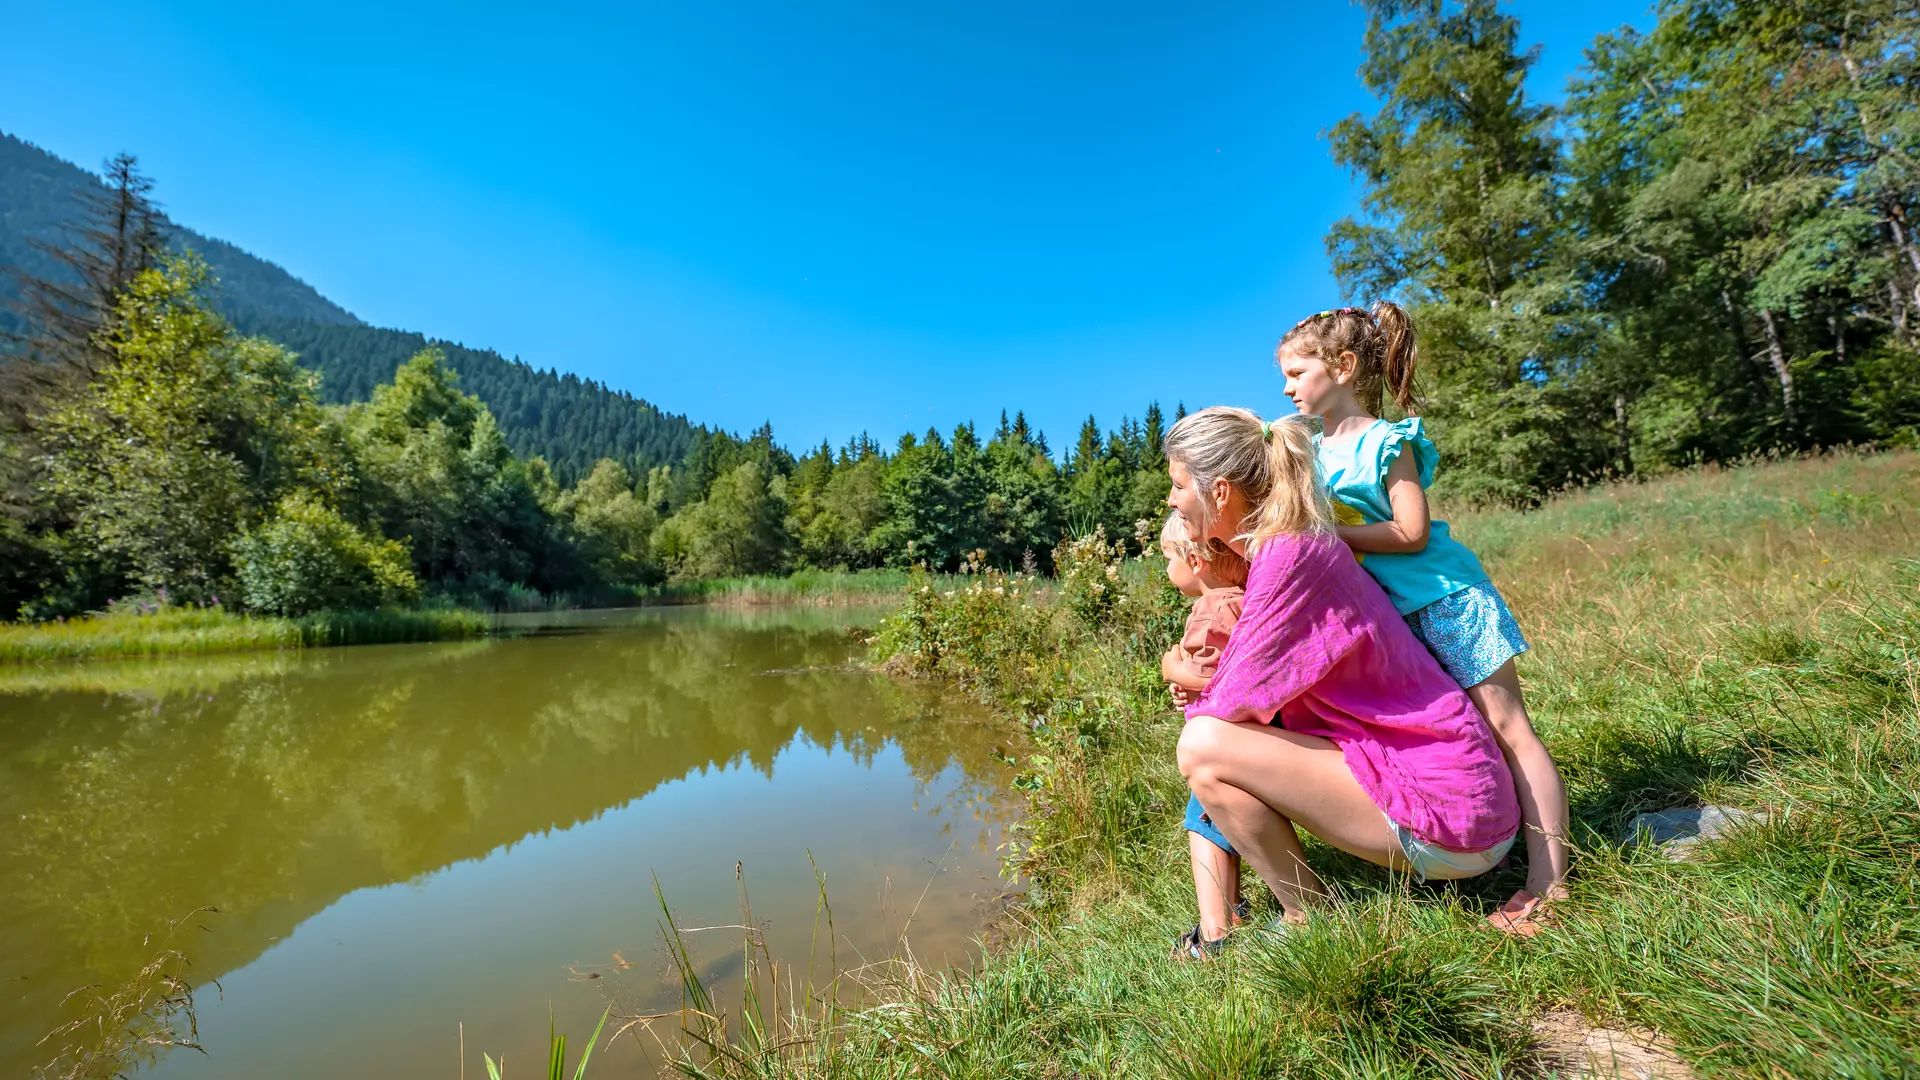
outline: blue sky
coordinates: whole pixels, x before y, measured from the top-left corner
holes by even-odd
[[[121,148],[138,154],[175,219],[279,263],[370,323],[412,329],[606,381],[697,420],[740,430],[770,419],[780,440],[799,447],[868,430],[881,439],[1021,408],[1060,445],[1090,412],[1106,425],[1154,400],[1283,409],[1270,347],[1287,324],[1336,300],[1321,238],[1358,198],[1319,134],[1347,114],[1373,108],[1357,77],[1364,14],[1344,4],[741,3],[651,4],[90,3],[10,0],[0,127],[89,168]],[[1556,100],[1595,33],[1650,21],[1644,0],[1572,4],[1513,3],[1527,41],[1545,47],[1530,90]]]

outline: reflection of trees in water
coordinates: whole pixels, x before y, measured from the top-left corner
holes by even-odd
[[[412,878],[543,830],[569,827],[691,772],[741,761],[770,776],[775,755],[800,732],[820,747],[841,747],[864,763],[894,741],[923,789],[957,765],[962,803],[982,817],[1003,776],[991,752],[1003,741],[979,713],[925,690],[823,668],[849,658],[844,636],[774,627],[718,628],[686,622],[624,632],[457,646],[344,651],[316,660],[196,665],[170,680],[166,665],[150,665],[149,696],[131,667],[107,674],[97,689],[0,698],[10,721],[0,733],[0,812],[9,825],[0,877],[13,917],[0,926],[0,972],[25,976],[26,997],[0,1037],[0,1067],[8,1067],[50,1023],[57,996],[81,981],[121,977],[146,959],[136,947],[144,933],[197,906],[215,904],[227,914],[194,955],[202,975],[233,970],[305,918],[352,889]]]

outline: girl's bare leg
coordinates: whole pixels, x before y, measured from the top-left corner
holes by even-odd
[[[1189,832],[1188,838],[1198,906],[1201,935],[1204,940],[1217,940],[1224,936],[1233,923],[1233,907],[1238,898],[1238,860],[1202,836]]]
[[[1514,663],[1510,658],[1494,675],[1466,691],[1476,708],[1486,718],[1512,774],[1523,821],[1528,861],[1527,891],[1543,899],[1563,899],[1571,856],[1567,840],[1570,815],[1563,780],[1547,748],[1533,729],[1525,707]]]
[[[1386,818],[1354,779],[1337,747],[1330,741],[1259,724],[1235,724],[1208,716],[1189,719],[1177,747],[1182,775],[1211,818],[1276,895],[1288,921],[1304,920],[1309,906],[1326,895],[1325,886],[1307,865],[1295,823],[1336,847],[1385,866],[1404,868],[1404,860]]]

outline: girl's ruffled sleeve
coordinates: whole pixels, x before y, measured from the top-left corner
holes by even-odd
[[[1431,487],[1436,472],[1438,457],[1437,448],[1424,432],[1423,418],[1411,417],[1389,425],[1380,447],[1378,466],[1380,475],[1384,478],[1390,466],[1404,450],[1412,450],[1420,485],[1424,488]]]

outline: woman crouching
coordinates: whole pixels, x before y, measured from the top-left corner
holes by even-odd
[[[1206,691],[1190,705],[1177,753],[1181,771],[1206,812],[1277,896],[1286,922],[1301,922],[1327,891],[1306,861],[1296,825],[1335,847],[1422,880],[1469,878],[1495,867],[1511,846],[1520,821],[1513,783],[1490,729],[1334,532],[1331,506],[1316,474],[1311,430],[1301,417],[1266,423],[1247,410],[1214,406],[1183,418],[1165,441],[1172,487],[1167,503],[1190,522],[1196,544],[1218,538],[1250,562],[1243,612]]]

